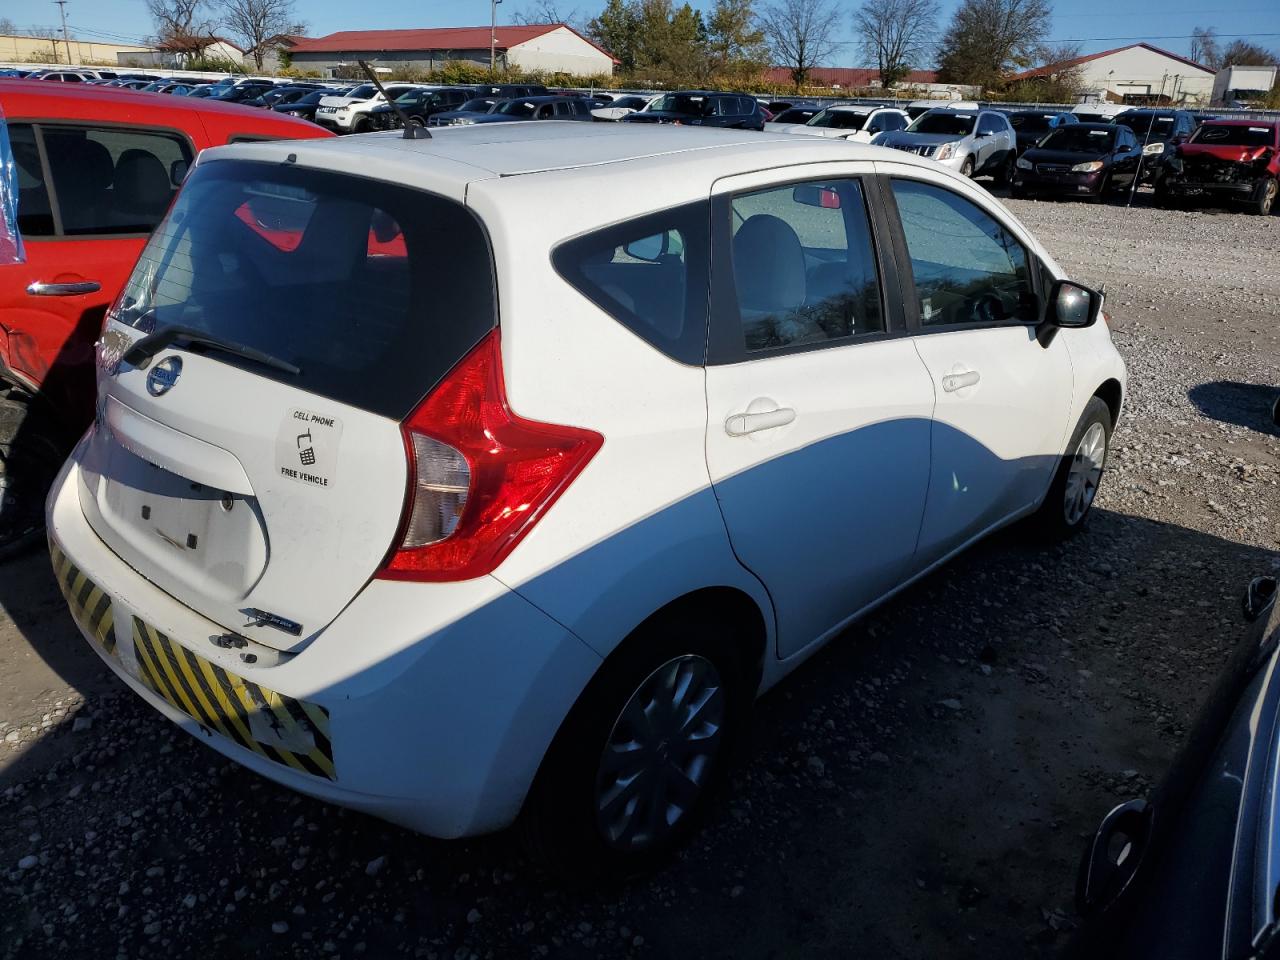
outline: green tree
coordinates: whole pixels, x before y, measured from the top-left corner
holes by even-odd
[[[990,86],[999,84],[1009,71],[1030,66],[1037,58],[1050,24],[1052,12],[1049,0],[965,0],[954,14],[947,30],[939,44],[938,77],[945,82]]]
[[[624,0],[607,0],[606,5],[599,15],[589,22],[587,30],[588,36],[618,58],[622,71],[629,72],[636,68],[638,60],[639,36],[641,27],[639,13],[634,4],[628,3]]]
[[[707,24],[707,50],[710,67],[713,72],[722,73],[762,68],[768,65],[769,53],[765,35],[754,8],[754,0],[716,0]]]

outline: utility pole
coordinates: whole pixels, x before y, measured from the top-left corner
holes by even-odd
[[[66,18],[65,7],[68,0],[52,0],[60,7],[63,37],[67,52],[67,59],[69,65],[73,63]]]
[[[502,0],[491,0],[491,32],[490,55],[490,71],[492,75],[496,70],[496,46],[497,42],[496,33],[496,6],[502,2]]]

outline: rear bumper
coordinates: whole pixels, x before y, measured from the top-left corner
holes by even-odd
[[[455,837],[499,830],[514,820],[545,752],[565,715],[600,663],[600,657],[555,621],[490,577],[454,584],[409,584],[372,580],[343,613],[300,654],[276,658],[266,647],[222,648],[211,641],[228,633],[156,587],[116,556],[92,530],[79,506],[76,455],[72,455],[52,489],[46,510],[50,543],[80,633],[123,682],[166,718],[236,762],[300,793],[362,811],[436,837]],[[225,710],[217,710],[214,679],[228,676],[244,710],[226,688]],[[261,651],[259,663],[245,663],[242,652]],[[174,659],[167,668],[156,661],[166,650]],[[230,727],[239,712],[240,730]]]

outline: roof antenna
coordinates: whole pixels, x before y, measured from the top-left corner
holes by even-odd
[[[431,139],[433,135],[423,126],[418,126],[410,123],[406,114],[388,95],[368,62],[364,60],[358,60],[357,62],[372,83],[383,97],[385,101],[397,114],[403,125],[402,139]]]

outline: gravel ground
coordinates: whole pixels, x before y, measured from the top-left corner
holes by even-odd
[[[74,632],[42,555],[9,564],[0,578],[0,956],[7,957],[719,957],[1049,957],[1070,932],[1072,886],[1082,839],[1112,803],[1144,791],[1159,777],[1239,629],[1239,594],[1248,577],[1277,568],[1280,456],[1266,412],[1280,378],[1275,319],[1280,310],[1280,218],[1010,201],[1010,205],[1078,278],[1106,286],[1118,344],[1130,367],[1131,393],[1090,529],[1068,544],[1044,551],[1010,530],[972,551],[863,621],[760,703],[729,794],[696,845],[660,875],[619,890],[566,890],[537,875],[508,836],[445,844],[290,794],[241,769],[172,728],[116,685]]]

